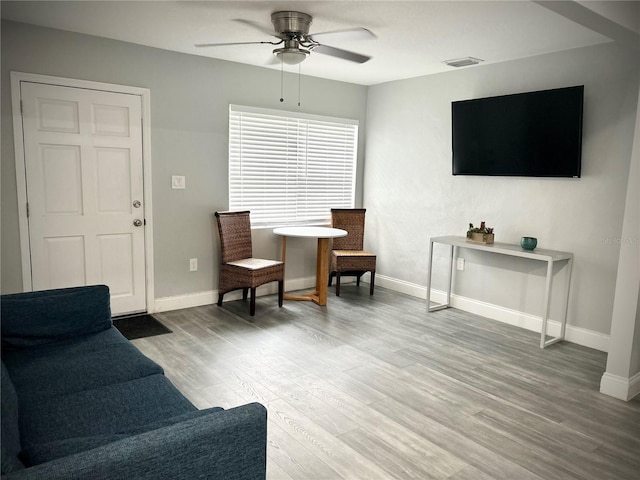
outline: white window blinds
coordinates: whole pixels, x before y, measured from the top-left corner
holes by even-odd
[[[229,120],[229,210],[250,210],[252,225],[271,226],[293,224],[327,223],[330,218],[330,208],[352,208],[354,204],[358,132],[358,121],[352,120],[230,105]]]

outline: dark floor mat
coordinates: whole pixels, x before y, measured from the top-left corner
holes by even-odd
[[[115,318],[113,320],[114,325],[126,338],[130,340],[165,334],[173,332],[166,327],[151,315],[147,314],[141,314],[132,316]]]

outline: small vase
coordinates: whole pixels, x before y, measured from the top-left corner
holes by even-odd
[[[526,237],[526,236],[521,238],[520,243],[521,246],[524,250],[531,251],[535,249],[537,245],[537,238],[533,237]]]

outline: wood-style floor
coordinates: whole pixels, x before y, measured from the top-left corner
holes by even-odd
[[[165,368],[167,376],[200,408],[212,406],[231,407],[256,400],[268,408],[268,479],[448,479],[453,480],[640,479],[640,398],[626,403],[599,393],[599,384],[606,365],[606,354],[566,342],[539,349],[539,334],[453,309],[427,313],[425,301],[380,288],[370,298],[367,286],[343,285],[340,298],[331,291],[326,308],[307,302],[287,301],[280,310],[274,295],[258,298],[256,316],[251,320],[248,303],[239,301],[156,314],[174,333],[134,341],[135,345]]]

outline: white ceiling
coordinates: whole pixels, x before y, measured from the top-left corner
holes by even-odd
[[[584,2],[472,1],[255,1],[1,1],[2,18],[186,53],[278,69],[280,65],[269,65],[274,45],[244,45],[195,48],[196,43],[270,41],[275,39],[233,19],[245,19],[271,30],[270,13],[281,10],[301,11],[314,16],[310,31],[316,33],[363,26],[377,35],[375,39],[346,41],[326,44],[374,57],[365,64],[357,64],[315,53],[301,64],[302,74],[366,85],[431,74],[451,70],[444,60],[470,56],[484,59],[484,65],[612,41],[618,35],[635,34],[598,14]],[[608,9],[621,13],[626,20],[639,11],[636,2],[607,2]],[[298,66],[285,66],[285,70],[297,72]],[[612,8],[619,3],[622,9]]]

